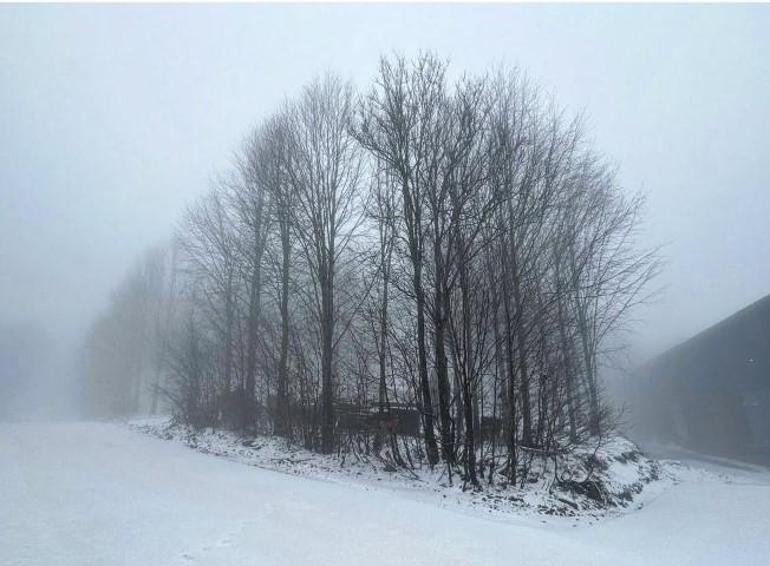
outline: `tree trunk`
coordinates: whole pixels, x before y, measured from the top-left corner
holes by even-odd
[[[281,278],[281,301],[280,305],[281,321],[281,337],[279,363],[277,397],[277,419],[276,433],[282,436],[291,437],[291,426],[289,420],[289,387],[288,364],[289,332],[289,312],[288,308],[290,256],[290,247],[288,226],[285,220],[280,226],[282,251]]]
[[[255,259],[255,266],[253,266],[249,303],[248,334],[246,380],[246,397],[250,403],[255,397],[256,373],[257,348],[258,338],[258,330],[261,307],[261,259]]]
[[[448,311],[444,310],[448,299],[440,289],[441,284],[437,284],[435,299],[434,334],[439,408],[442,455],[445,462],[451,464],[455,462],[454,440],[452,430],[452,424],[450,412],[450,398],[451,394],[448,376],[448,367],[446,349],[446,316]]]
[[[382,301],[379,316],[379,333],[378,356],[379,372],[378,395],[378,409],[380,421],[380,426],[378,426],[375,439],[375,451],[379,451],[383,444],[383,437],[385,432],[382,426],[382,421],[389,412],[386,375],[387,346],[388,320],[389,282],[389,265],[385,266],[385,261],[390,262],[389,253],[387,258],[383,258],[383,290]]]
[[[333,267],[329,267],[322,275],[320,280],[322,297],[321,312],[321,354],[322,376],[322,413],[321,432],[322,452],[327,454],[332,452],[334,448],[334,428],[335,422],[333,384],[334,315],[333,286]]]
[[[560,338],[564,363],[567,393],[567,404],[569,427],[570,441],[577,441],[577,430],[575,400],[575,385],[574,366],[572,362],[570,341],[567,335],[566,324],[563,312],[563,302],[560,296],[558,302],[558,319]]]
[[[462,325],[461,332],[462,349],[461,364],[465,428],[465,449],[467,478],[473,486],[479,487],[476,471],[475,446],[474,430],[475,426],[474,383],[475,379],[474,356],[471,332],[472,318],[470,300],[470,292],[466,260],[461,254],[459,264],[460,286],[462,303],[461,308]],[[458,235],[458,242],[460,249],[464,249],[463,237]]]
[[[532,430],[529,373],[528,369],[526,337],[523,331],[524,326],[523,315],[523,303],[521,295],[521,284],[516,255],[515,246],[511,255],[513,295],[516,310],[517,328],[516,332],[519,376],[520,396],[522,411],[522,444],[528,447],[532,445]]]
[[[425,298],[422,283],[422,269],[420,265],[415,265],[414,269],[413,284],[416,296],[417,308],[417,335],[418,357],[418,368],[422,398],[422,408],[424,437],[429,464],[433,467],[438,461],[438,452],[434,430],[430,385],[428,377],[427,360],[425,338]]]
[[[601,432],[601,420],[598,388],[596,378],[594,354],[589,342],[588,329],[588,322],[582,310],[578,307],[581,339],[585,366],[585,374],[589,395],[589,432],[593,435],[599,435]]]
[[[513,325],[510,301],[511,297],[507,255],[504,251],[502,255],[503,277],[503,298],[505,321],[505,357],[507,376],[506,384],[507,418],[505,434],[508,451],[508,474],[510,483],[515,485],[517,472],[517,423],[515,369],[513,337]]]

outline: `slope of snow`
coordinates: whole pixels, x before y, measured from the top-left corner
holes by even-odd
[[[770,551],[770,473],[678,465],[678,480],[639,510],[589,524],[524,515],[495,516],[488,519],[412,498],[409,493],[374,490],[277,473],[206,455],[111,424],[96,423],[0,424],[0,564],[13,566],[74,565],[251,565],[512,564],[671,565],[766,564]]]
[[[438,466],[432,470],[426,466],[410,470],[391,465],[384,458],[350,451],[342,456],[317,454],[273,436],[243,436],[224,430],[195,430],[161,417],[131,420],[130,427],[163,439],[178,442],[206,454],[212,454],[246,464],[285,473],[361,487],[406,491],[413,497],[446,507],[484,515],[533,514],[591,520],[637,508],[674,480],[674,475],[656,461],[645,458],[631,441],[618,436],[603,441],[600,446],[594,444],[575,449],[574,453],[559,457],[557,468],[559,478],[574,482],[564,485],[556,481],[553,458],[538,458],[531,465],[539,473],[533,473],[523,488],[509,486],[506,478],[499,473],[491,485],[486,477],[481,477],[479,490],[473,490],[455,475],[450,482],[445,466]],[[590,480],[591,491],[579,483],[586,479]]]

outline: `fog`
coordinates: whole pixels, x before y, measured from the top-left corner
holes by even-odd
[[[629,6],[397,6],[120,6],[0,6],[0,316],[3,390],[43,390],[41,382],[72,382],[76,355],[87,326],[106,305],[113,288],[139,253],[170,238],[186,205],[205,191],[249,129],[315,76],[329,69],[364,86],[376,74],[379,56],[395,51],[409,56],[426,49],[451,60],[453,72],[478,72],[502,63],[517,64],[571,109],[585,111],[594,145],[617,164],[623,187],[647,194],[643,241],[648,246],[662,245],[666,264],[655,284],[662,289],[656,301],[636,311],[630,346],[635,362],[651,357],[770,292],[770,230],[766,227],[770,200],[770,33],[770,11],[764,6],[633,7]],[[17,362],[34,348],[36,362],[21,372]]]
[[[481,5],[396,3],[388,5],[0,5],[0,563],[31,566],[125,564],[292,565],[508,564],[667,565],[765,564],[770,544],[770,5]]]

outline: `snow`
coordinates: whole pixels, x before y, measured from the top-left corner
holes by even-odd
[[[390,465],[387,459],[350,451],[343,457],[322,455],[286,443],[283,439],[273,436],[242,437],[231,431],[206,429],[197,431],[182,425],[174,425],[166,418],[134,419],[130,424],[133,428],[160,438],[181,443],[206,454],[212,454],[246,464],[276,471],[370,489],[386,489],[409,492],[410,497],[432,502],[437,505],[483,515],[537,514],[585,519],[595,519],[637,507],[663,487],[659,484],[673,481],[673,476],[662,469],[658,462],[644,457],[633,443],[624,438],[617,436],[576,449],[569,455],[559,457],[558,472],[561,479],[579,482],[587,478],[601,486],[604,502],[555,483],[552,458],[534,460],[531,466],[539,472],[529,477],[525,488],[511,487],[504,476],[498,474],[492,485],[483,477],[480,490],[472,490],[456,476],[450,483],[445,467],[439,466],[432,470],[426,466],[410,470]]]
[[[199,452],[182,445],[153,438],[114,423],[49,423],[45,424],[0,424],[0,564],[12,566],[164,565],[259,565],[508,564],[675,565],[766,564],[770,551],[770,472],[712,465],[666,463],[676,481],[662,483],[658,493],[649,495],[641,509],[589,521],[527,513],[494,514],[487,518],[462,507],[443,507],[408,490],[378,489],[275,472]]]

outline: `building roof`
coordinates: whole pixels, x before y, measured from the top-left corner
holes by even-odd
[[[642,367],[640,373],[650,379],[692,384],[697,382],[703,385],[751,388],[770,384],[770,294],[742,309],[650,361]]]

